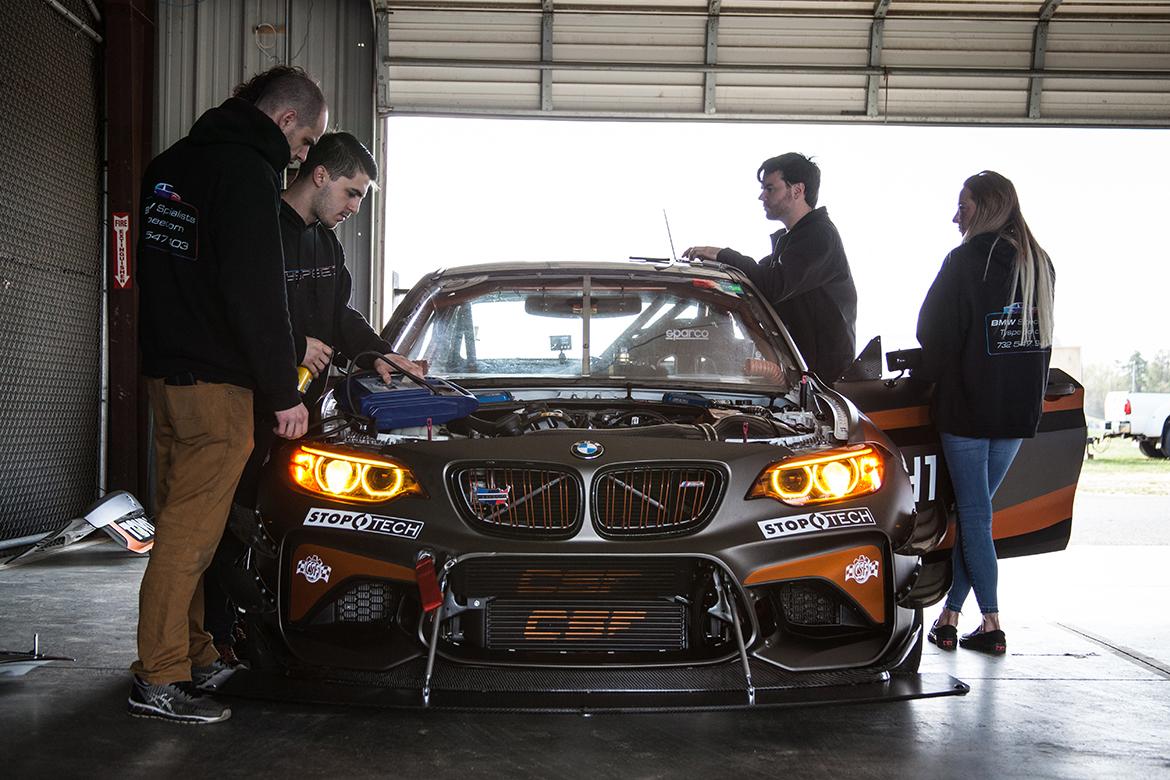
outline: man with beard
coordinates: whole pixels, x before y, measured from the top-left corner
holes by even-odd
[[[320,88],[299,68],[277,67],[237,87],[233,97],[202,115],[185,137],[151,161],[144,174],[139,237],[140,336],[147,387],[153,414],[157,486],[156,538],[140,588],[138,648],[128,706],[132,715],[198,724],[227,720],[231,708],[199,694],[198,687],[224,668],[208,634],[203,629],[202,578],[223,533],[233,493],[252,445],[253,398],[276,412],[274,434],[292,440],[305,434],[309,416],[296,391],[296,362],[281,278],[284,266],[278,219],[280,176],[292,158],[302,159],[324,131],[329,113]]]
[[[839,233],[824,207],[817,208],[821,169],[802,154],[788,153],[766,160],[757,171],[766,218],[782,222],[786,228],[772,234],[773,253],[758,262],[729,248],[696,245],[684,251],[683,257],[728,263],[744,272],[769,301],[785,324],[811,371],[827,383],[834,383],[851,363],[855,355],[856,291]]]
[[[378,336],[363,315],[349,305],[352,284],[341,245],[334,229],[359,211],[378,174],[377,164],[367,148],[350,133],[334,133],[325,135],[312,147],[295,180],[281,196],[280,228],[284,251],[286,289],[297,362],[311,370],[315,378],[305,392],[304,402],[311,406],[324,390],[329,365],[342,355],[364,368],[373,368],[387,384],[396,370],[421,378],[426,368],[394,353],[390,345]],[[205,627],[213,636],[221,658],[231,666],[239,663],[234,649],[236,612],[227,592],[228,582],[242,570],[238,563],[247,549],[230,530],[225,534],[205,581],[206,606]],[[260,473],[277,438],[271,431],[271,410],[257,404],[255,423],[255,443],[234,498],[235,512],[250,517],[256,505]],[[357,357],[370,351],[380,354],[385,360],[369,355]]]

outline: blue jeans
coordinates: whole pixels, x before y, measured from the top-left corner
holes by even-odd
[[[952,555],[953,581],[946,602],[946,609],[959,612],[973,587],[982,614],[999,612],[997,596],[998,567],[992,534],[992,498],[1000,485],[1019,449],[1023,439],[987,439],[963,437],[942,432],[940,436],[945,460],[954,490],[958,513],[958,527]]]

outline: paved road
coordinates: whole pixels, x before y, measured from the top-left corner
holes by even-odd
[[[1078,492],[1074,506],[1072,545],[1170,545],[1170,496],[1122,495],[1112,495]]]

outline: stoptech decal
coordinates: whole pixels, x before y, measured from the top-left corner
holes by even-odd
[[[374,533],[410,539],[418,539],[425,523],[417,520],[374,515],[367,513],[318,508],[311,508],[304,519],[303,526],[324,527],[339,530]]]
[[[759,521],[758,525],[765,538],[769,539],[837,529],[876,525],[876,521],[868,508],[855,508],[857,509],[817,512],[811,514]]]

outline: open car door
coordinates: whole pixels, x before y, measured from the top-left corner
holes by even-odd
[[[1084,389],[1077,381],[1060,369],[1051,369],[1037,437],[1025,440],[994,499],[993,536],[999,558],[1061,550],[1067,546],[1071,532],[1073,502],[1083,460],[1087,431],[1083,408]],[[846,396],[898,445],[912,479],[919,513],[946,512],[949,529],[938,550],[952,547],[955,514],[953,493],[937,432],[931,422],[929,403],[933,386],[903,374],[893,379],[874,378],[874,358],[880,375],[881,338],[875,338],[834,388]],[[917,349],[888,354],[889,369],[896,371],[913,365]]]

